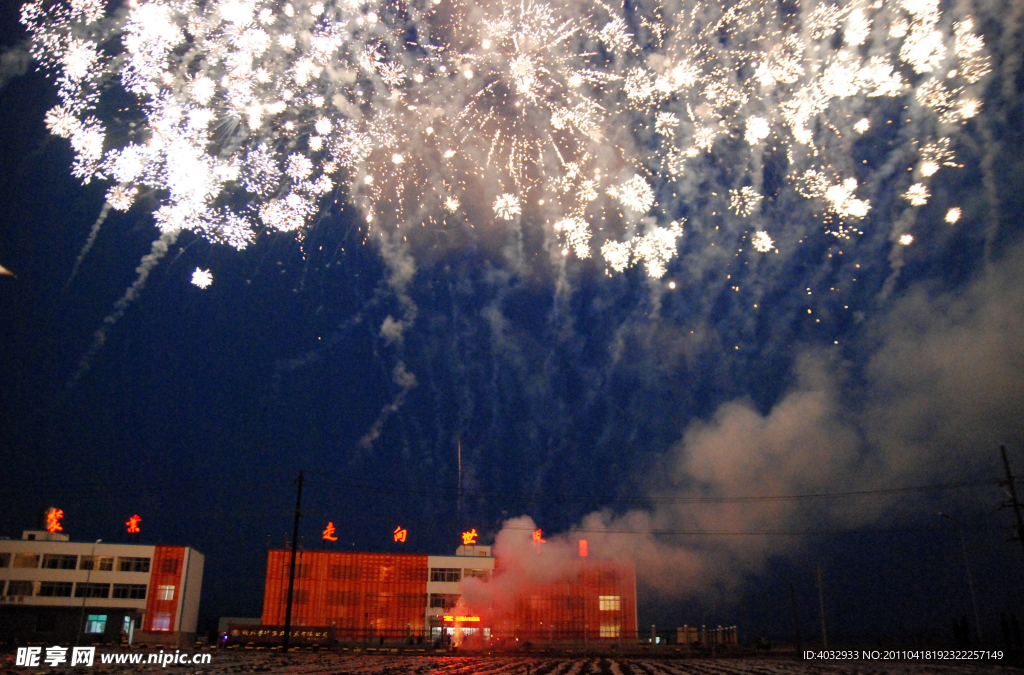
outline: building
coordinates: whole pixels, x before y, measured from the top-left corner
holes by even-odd
[[[0,640],[27,643],[76,643],[85,644],[119,642],[178,645],[194,642],[205,556],[191,548],[180,546],[69,542],[67,535],[42,531],[24,531],[21,540],[0,540]]]
[[[503,573],[489,546],[463,546],[452,556],[304,551],[298,554],[293,594],[292,626],[332,627],[337,640],[375,642],[417,642],[446,640],[454,636],[485,641],[519,640],[536,642],[617,639],[637,639],[635,573],[631,564],[581,557],[574,569],[556,582],[532,586],[475,615],[464,614],[460,604],[462,580],[476,577],[490,584]],[[265,626],[283,626],[285,618],[291,550],[269,550],[262,621]]]

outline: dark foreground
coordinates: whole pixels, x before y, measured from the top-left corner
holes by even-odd
[[[16,667],[13,654],[3,654],[2,673],[66,673],[115,672],[124,674],[161,673],[180,675],[202,673],[320,674],[335,675],[402,675],[406,673],[425,675],[879,675],[899,674],[918,675],[972,675],[999,672],[1024,674],[1024,670],[1007,666],[998,662],[947,661],[943,662],[884,662],[876,661],[810,662],[793,659],[737,658],[723,659],[692,659],[597,657],[588,658],[504,656],[427,656],[320,653],[296,653],[286,656],[277,653],[234,651],[215,651],[210,656],[210,663],[203,665],[153,665],[103,664],[98,661],[91,667]]]

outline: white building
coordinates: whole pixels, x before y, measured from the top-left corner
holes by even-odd
[[[435,640],[441,637],[443,630],[450,636],[453,631],[453,622],[444,620],[444,615],[451,615],[461,596],[460,583],[462,579],[472,577],[489,578],[494,572],[495,560],[491,555],[491,546],[466,545],[458,548],[455,556],[428,555],[427,605],[425,625],[429,630],[430,639]],[[476,634],[476,627],[471,626],[463,629],[468,634]],[[490,637],[490,629],[485,627],[486,637]]]
[[[70,643],[83,644],[121,642],[156,644],[188,644],[195,638],[205,556],[191,548],[180,546],[69,542],[67,535],[42,531],[24,531],[21,540],[0,540],[0,641],[49,644]]]

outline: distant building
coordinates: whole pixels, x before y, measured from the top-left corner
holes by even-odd
[[[25,531],[21,540],[0,540],[0,641],[27,643],[77,643],[81,644],[126,642],[175,645],[191,643],[195,636],[205,557],[193,549],[181,546],[92,543],[69,542],[68,536],[44,531]]]
[[[292,626],[332,627],[336,638],[343,641],[390,642],[414,642],[449,640],[457,630],[465,637],[484,641],[518,640],[535,642],[616,639],[637,639],[635,576],[632,564],[582,557],[573,571],[557,582],[534,586],[516,598],[503,598],[503,609],[492,609],[477,616],[459,615],[460,581],[471,576],[486,579],[502,573],[488,546],[463,546],[452,556],[304,551],[298,555],[293,595]],[[269,550],[262,621],[266,627],[284,625],[291,550]]]

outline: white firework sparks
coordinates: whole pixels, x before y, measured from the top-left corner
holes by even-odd
[[[930,193],[926,185],[922,183],[915,183],[909,187],[903,197],[913,206],[921,206],[926,204],[930,195]]]
[[[563,234],[565,238],[566,246],[565,253],[572,251],[576,257],[583,259],[590,257],[590,252],[589,243],[591,235],[586,223],[578,218],[567,218],[559,221],[554,224],[554,230]]]
[[[773,240],[766,231],[757,231],[751,238],[751,243],[758,252],[766,253],[775,248]]]
[[[518,198],[514,195],[506,193],[499,196],[495,201],[493,206],[494,212],[498,218],[505,220],[510,220],[521,213],[521,206]]]
[[[951,207],[947,212],[945,217],[945,221],[951,225],[954,224],[960,220],[962,213],[960,207]]]
[[[745,217],[751,215],[756,210],[762,199],[762,195],[753,188],[748,185],[738,190],[734,189],[730,190],[730,209],[734,211],[737,215]]]
[[[191,277],[191,283],[196,286],[202,289],[208,288],[213,283],[213,276],[210,270],[203,270],[199,268],[196,268]]]
[[[847,135],[871,135],[873,120],[893,105],[919,105],[920,161],[913,186],[900,186],[912,207],[928,199],[928,180],[944,167],[956,167],[949,150],[952,128],[977,115],[991,60],[970,16],[943,17],[941,4],[927,0],[821,3],[795,17],[755,0],[710,3],[689,0],[672,12],[659,0],[613,6],[597,0],[566,4],[540,0],[352,2],[339,0],[134,0],[119,10],[100,0],[32,0],[22,7],[22,19],[32,38],[32,56],[55,77],[60,102],[45,115],[49,131],[68,140],[75,154],[71,171],[78,179],[110,181],[109,204],[125,210],[142,191],[157,201],[153,219],[163,233],[189,229],[210,240],[243,249],[262,231],[298,233],[313,225],[336,186],[363,212],[370,234],[413,236],[411,222],[428,226],[442,221],[552,223],[549,233],[581,258],[594,245],[612,271],[640,262],[652,276],[664,272],[666,244],[640,243],[632,234],[638,216],[653,218],[669,233],[681,186],[716,181],[718,185],[761,185],[762,153],[785,153],[798,193],[825,206],[829,231],[844,238],[870,211],[870,198],[861,192]],[[763,200],[752,187],[730,192],[730,209],[749,216]],[[742,137],[747,154],[737,160],[734,140]],[[129,112],[108,115],[114,104]],[[794,19],[806,30],[793,34]]]

